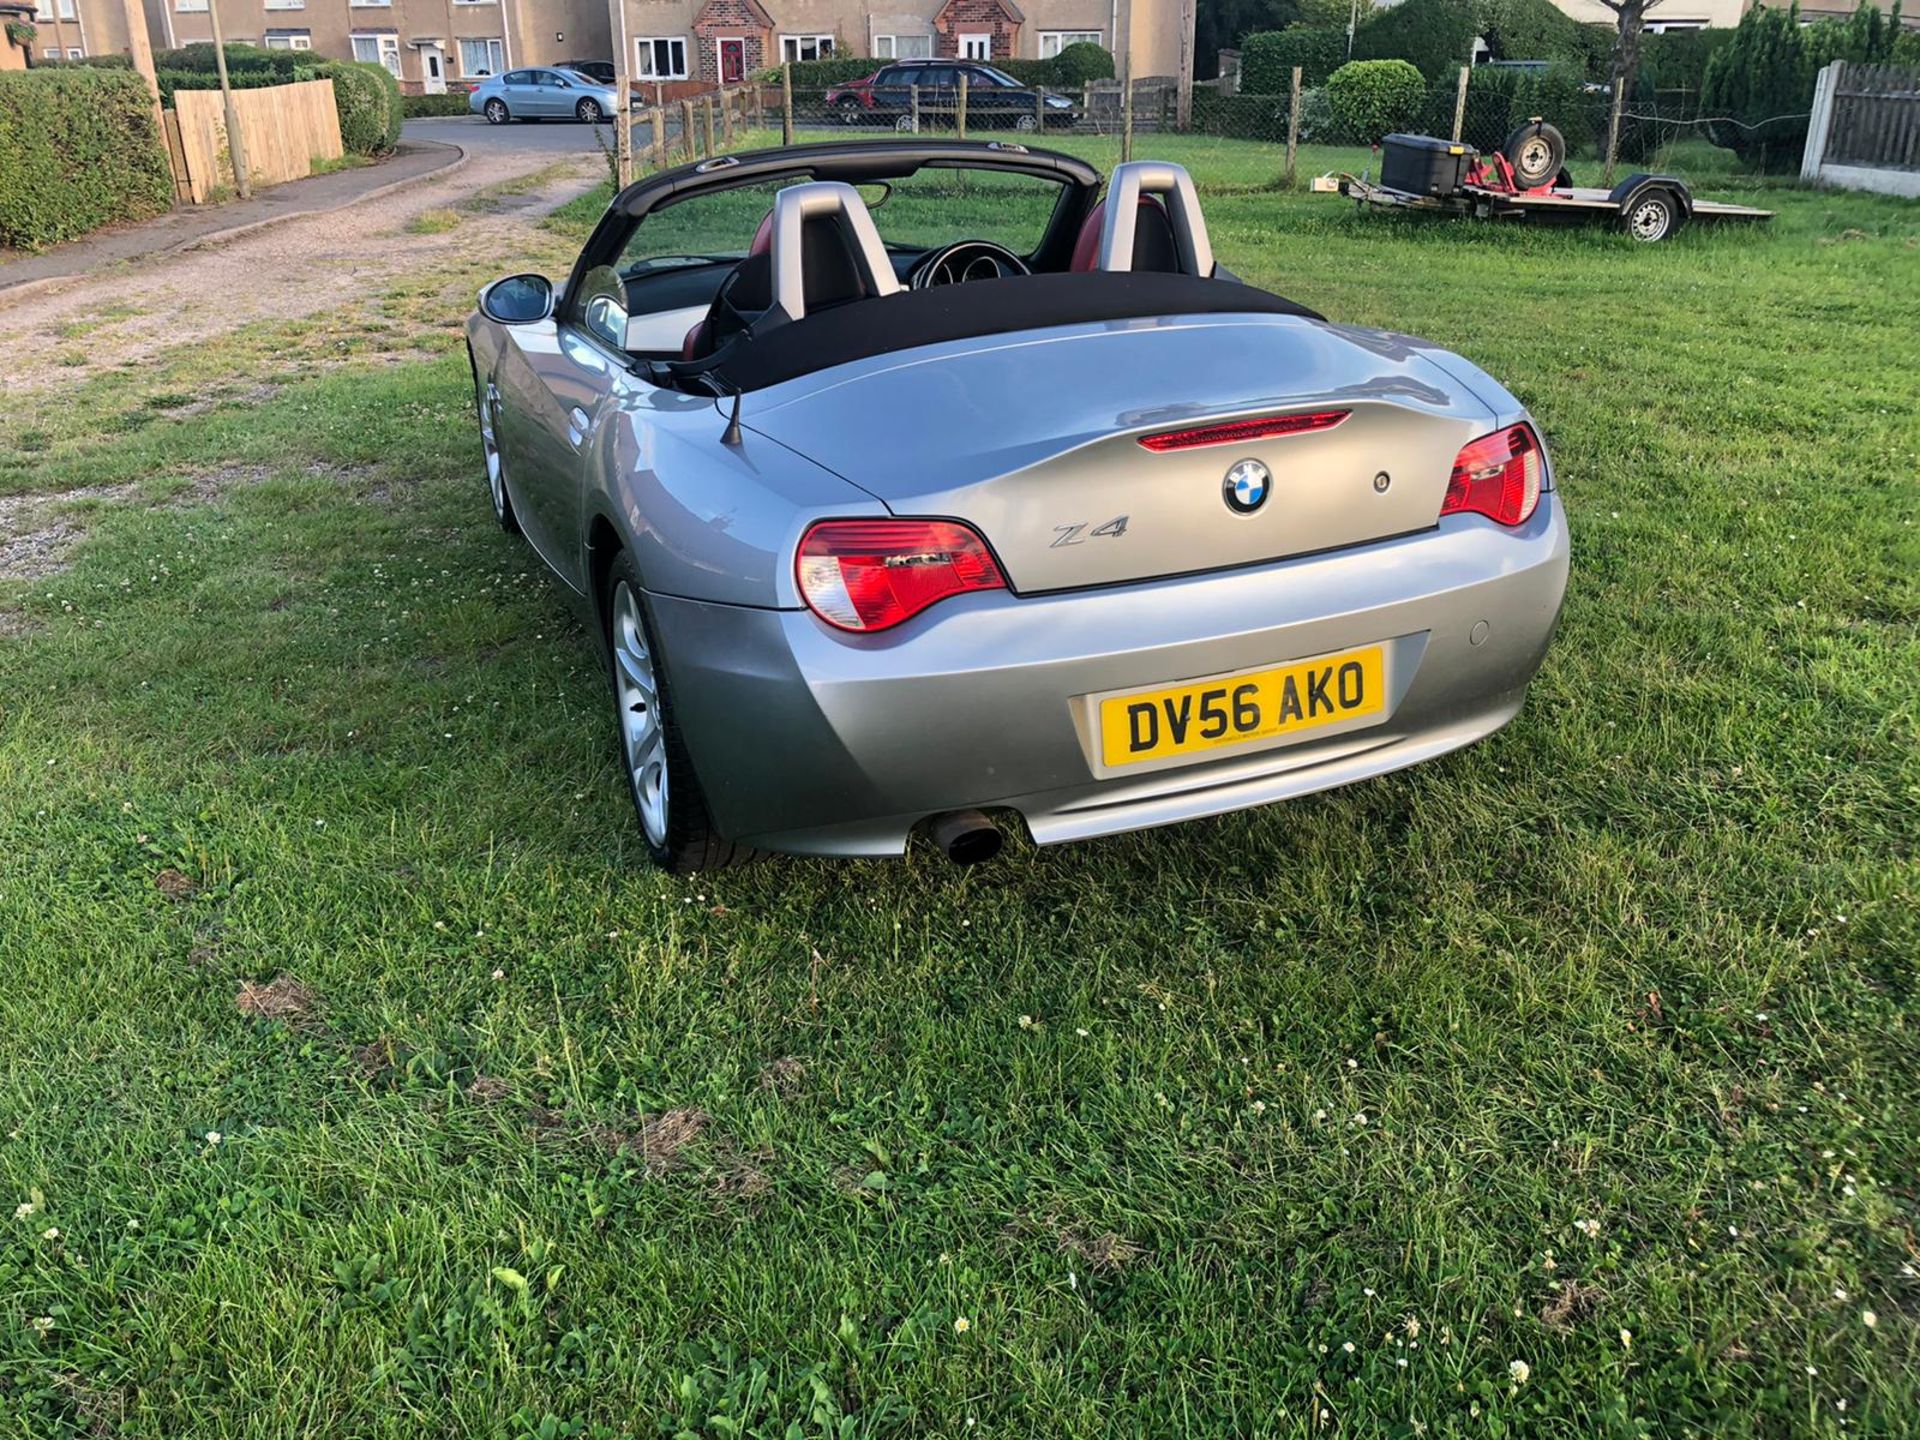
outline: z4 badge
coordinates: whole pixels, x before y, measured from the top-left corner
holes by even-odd
[[[1057,548],[1082,543],[1091,538],[1120,538],[1127,532],[1129,515],[1121,515],[1089,529],[1091,522],[1054,526],[1056,538],[1048,548]]]

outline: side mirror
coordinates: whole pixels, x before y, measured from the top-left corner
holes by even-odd
[[[553,285],[546,277],[533,274],[521,274],[500,279],[483,289],[479,298],[479,308],[489,318],[503,324],[527,324],[547,319],[553,313],[555,298]]]

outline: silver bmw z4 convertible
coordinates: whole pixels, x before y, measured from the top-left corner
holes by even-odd
[[[1043,845],[1217,814],[1381,775],[1477,741],[1514,717],[1553,633],[1569,572],[1568,532],[1539,429],[1508,390],[1463,358],[1404,335],[1341,325],[1236,278],[1216,264],[1193,181],[1179,166],[1142,161],[1102,177],[1083,160],[1009,143],[912,140],[820,144],[725,156],[642,179],[615,197],[564,283],[513,275],[485,289],[467,330],[493,510],[560,578],[603,643],[625,769],[652,857],[675,872],[721,866],[761,850],[840,856],[897,856],[919,830],[960,862],[990,857],[1013,822]]]

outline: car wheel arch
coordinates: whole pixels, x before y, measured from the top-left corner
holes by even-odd
[[[607,594],[609,577],[618,558],[629,550],[617,527],[604,514],[595,513],[588,524],[585,540],[589,597],[598,621],[598,630],[603,644],[609,628],[608,598]]]

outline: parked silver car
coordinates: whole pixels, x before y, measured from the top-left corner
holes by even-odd
[[[559,576],[604,646],[626,774],[653,858],[678,872],[725,864],[757,849],[859,857],[897,854],[922,830],[957,861],[990,857],[1010,820],[1049,844],[1269,803],[1395,770],[1484,738],[1516,715],[1554,629],[1568,575],[1568,533],[1539,431],[1515,397],[1470,362],[1415,338],[1343,325],[1237,280],[1216,265],[1192,180],[1173,164],[1121,165],[1101,201],[1099,173],[1081,160],[1006,143],[851,141],[723,157],[645,179],[616,196],[563,285],[525,274],[489,285],[467,329],[492,506]]]
[[[469,108],[494,124],[505,124],[512,120],[573,119],[592,124],[603,123],[621,111],[614,87],[577,72],[555,67],[533,67],[512,70],[479,82],[470,93]]]

